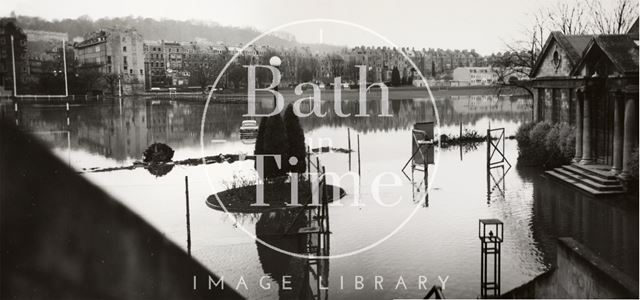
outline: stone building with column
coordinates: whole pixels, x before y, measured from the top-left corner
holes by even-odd
[[[573,114],[576,100],[575,89],[582,84],[580,79],[571,76],[571,72],[581,57],[582,53],[593,36],[589,35],[565,35],[560,32],[551,32],[530,75],[531,81],[534,92],[534,121],[563,122],[574,124],[575,119]]]
[[[576,129],[576,152],[575,161],[584,165],[603,165],[609,167],[612,174],[621,175],[624,179],[630,175],[629,164],[633,150],[638,147],[638,46],[631,35],[601,35],[593,38],[587,47],[581,59],[572,72],[572,76],[581,79],[581,85],[576,89],[577,101],[575,119]]]
[[[531,74],[531,82],[534,89],[534,121],[565,122],[575,126],[576,132],[575,156],[572,164],[548,171],[547,174],[564,181],[593,194],[610,194],[623,192],[624,183],[630,176],[630,162],[634,151],[638,148],[638,28],[637,21],[627,34],[587,36],[570,36],[555,32],[550,35]]]

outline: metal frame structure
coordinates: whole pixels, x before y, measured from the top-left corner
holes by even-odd
[[[499,190],[500,194],[504,196],[505,188],[505,176],[511,168],[512,166],[505,156],[505,128],[496,128],[494,129],[487,129],[486,140],[487,138],[487,165],[486,169],[487,193],[487,202],[490,202],[492,192],[497,188]],[[493,169],[497,169],[501,169],[502,173],[498,179],[492,172]],[[497,132],[499,133],[498,138],[494,141],[492,133]],[[497,159],[493,158],[497,157]]]
[[[402,168],[402,171],[405,176],[412,184],[412,194],[414,203],[421,201],[415,199],[415,190],[419,190],[424,186],[425,191],[428,187],[428,165],[433,163],[433,155],[429,151],[425,157],[425,149],[432,152],[434,148],[433,127],[434,122],[422,122],[414,124],[414,129],[412,129],[412,154]],[[414,174],[415,170],[423,172],[423,180],[417,183],[414,178]],[[411,164],[411,175],[409,176],[405,171],[408,165]],[[425,206],[428,206],[428,192],[425,196]],[[430,128],[426,130],[416,129],[420,126]],[[418,162],[416,162],[416,157],[420,158]]]
[[[478,235],[481,242],[481,291],[480,298],[495,298],[500,297],[501,279],[501,244],[504,239],[504,226],[503,222],[497,219],[480,219],[478,224]],[[493,266],[489,265],[490,260],[493,260]],[[493,270],[490,274],[489,267]],[[489,275],[492,275],[490,279]]]

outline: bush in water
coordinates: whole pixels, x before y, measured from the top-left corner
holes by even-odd
[[[527,123],[520,126],[516,135],[516,139],[518,143],[519,151],[518,164],[529,166],[542,166],[546,168],[551,168],[570,163],[575,153],[575,129],[571,126],[565,123],[561,123],[551,124],[547,122],[541,122],[537,123]]]
[[[285,162],[288,171],[294,173],[304,173],[306,170],[306,149],[304,132],[300,124],[299,118],[294,114],[293,107],[290,103],[284,113],[284,124],[286,129],[289,146],[288,156]],[[296,165],[289,165],[288,161],[289,157],[296,157],[298,161]]]
[[[264,137],[263,148],[264,154],[271,154],[280,155],[281,160],[280,169],[273,157],[265,157],[264,164],[264,178],[273,178],[286,175],[285,161],[289,150],[289,144],[284,123],[280,114],[278,114],[269,117],[266,122]]]
[[[169,146],[163,143],[154,143],[145,150],[143,154],[143,162],[148,163],[161,163],[168,162],[172,160],[174,154],[174,150]]]
[[[259,126],[258,133],[256,139],[255,147],[254,151],[254,155],[263,154],[264,154],[264,134],[266,129],[266,125],[268,117],[262,117]],[[254,161],[254,168],[258,169],[257,168],[257,161]]]

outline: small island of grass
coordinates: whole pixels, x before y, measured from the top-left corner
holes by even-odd
[[[222,211],[226,210],[235,213],[255,213],[273,210],[290,209],[299,208],[304,205],[312,205],[311,189],[311,185],[309,181],[302,181],[298,183],[298,205],[292,205],[291,188],[291,183],[282,181],[271,182],[263,185],[264,189],[264,203],[269,206],[255,206],[257,201],[256,192],[256,184],[232,188],[209,196],[206,201],[207,206],[213,209]],[[346,192],[341,188],[327,184],[325,193],[327,201],[330,202],[337,200],[345,196]],[[220,204],[220,201],[224,206],[224,210]],[[315,184],[314,190],[319,185]]]

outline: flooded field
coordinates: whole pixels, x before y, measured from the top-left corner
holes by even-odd
[[[426,98],[391,100],[390,111],[393,117],[376,117],[380,107],[374,102],[368,103],[369,118],[338,118],[332,112],[333,102],[323,102],[323,111],[329,111],[327,118],[301,118],[303,130],[313,147],[328,146],[347,148],[349,128],[351,149],[360,150],[360,166],[355,154],[333,152],[316,155],[328,171],[341,175],[361,169],[359,181],[347,179],[328,183],[342,186],[348,195],[341,200],[343,206],[330,206],[330,255],[345,254],[370,246],[391,233],[410,216],[409,220],[398,232],[379,244],[356,255],[332,259],[323,266],[323,286],[327,286],[329,299],[378,298],[423,298],[427,293],[418,282],[425,276],[427,288],[446,279],[445,296],[475,298],[480,294],[480,241],[478,237],[478,219],[495,218],[503,220],[505,240],[502,247],[502,292],[507,291],[524,283],[550,268],[555,256],[555,237],[572,236],[636,279],[638,260],[638,217],[634,209],[592,198],[543,178],[539,169],[515,168],[518,154],[516,140],[505,139],[505,158],[514,166],[504,176],[486,177],[487,143],[436,149],[437,164],[428,166],[431,192],[424,204],[418,198],[420,190],[400,171],[412,154],[411,131],[415,123],[434,120],[433,106]],[[3,117],[42,138],[60,158],[144,218],[177,244],[186,248],[185,176],[189,177],[191,249],[194,256],[235,288],[241,277],[249,288],[239,285],[238,292],[252,298],[275,298],[286,295],[282,288],[283,276],[291,275],[297,290],[287,293],[296,295],[316,286],[301,262],[276,252],[256,242],[238,226],[261,237],[256,228],[273,220],[272,216],[256,214],[235,214],[238,225],[225,213],[211,209],[204,202],[209,195],[224,190],[231,179],[254,174],[253,161],[174,167],[161,176],[152,175],[144,168],[106,172],[85,172],[93,168],[128,166],[141,159],[143,151],[154,142],[165,142],[175,150],[174,160],[221,154],[252,154],[254,145],[242,140],[238,131],[247,107],[243,104],[211,104],[207,112],[202,147],[200,131],[204,103],[127,98],[87,103],[71,103],[68,111],[65,104],[46,103],[3,106]],[[456,136],[461,130],[485,135],[488,128],[504,128],[506,137],[514,135],[519,125],[531,119],[531,99],[526,97],[483,95],[448,95],[435,98],[441,133]],[[377,174],[392,172],[402,179],[399,184],[375,191],[372,186]],[[357,112],[357,102],[347,102],[342,104],[344,112]],[[397,203],[391,209],[374,201],[378,196],[387,203]],[[375,286],[376,276],[382,276],[381,288]],[[271,106],[270,101],[259,102],[264,110]],[[360,275],[365,288],[357,289]],[[278,246],[282,242],[261,236]],[[423,178],[422,172],[416,171],[413,177]],[[400,276],[405,284],[398,284]]]

